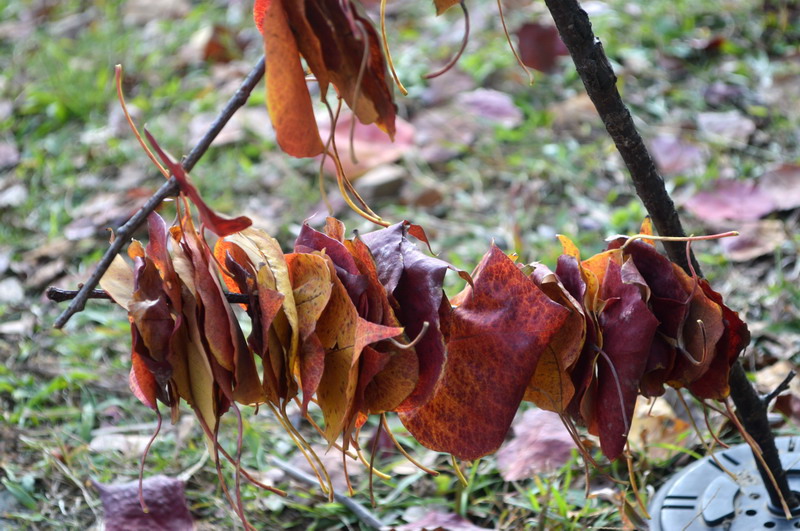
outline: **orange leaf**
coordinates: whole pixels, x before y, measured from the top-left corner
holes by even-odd
[[[560,413],[564,413],[575,392],[569,372],[580,354],[586,338],[586,318],[581,306],[567,291],[555,275],[545,266],[538,264],[530,277],[537,286],[553,300],[569,310],[570,314],[561,328],[551,339],[540,359],[533,377],[526,390],[524,400],[533,402],[542,409]]]
[[[434,4],[436,9],[437,16],[442,14],[451,7],[460,3],[463,0],[434,0]]]
[[[324,147],[320,138],[310,96],[301,62],[296,38],[290,27],[284,4],[285,0],[272,0],[265,6],[262,27],[266,60],[265,74],[267,93],[267,106],[276,134],[278,144],[284,152],[295,157],[312,157],[321,153]]]

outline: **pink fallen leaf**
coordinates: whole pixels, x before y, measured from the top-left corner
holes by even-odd
[[[142,487],[143,495],[149,512],[145,513],[141,507],[139,497],[139,481],[134,481],[118,484],[104,484],[95,482],[95,486],[99,491],[105,514],[105,530],[110,531],[149,531],[153,530],[174,531],[185,531],[194,529],[194,523],[186,502],[183,481],[162,475],[157,475],[144,479]]]
[[[456,97],[456,103],[464,110],[461,112],[468,112],[507,128],[513,128],[519,126],[523,120],[523,113],[516,105],[510,95],[493,89],[478,88],[472,91],[461,94]]]
[[[351,146],[350,135],[353,122],[353,113],[342,113],[337,121],[335,139],[336,145],[345,174],[351,178],[357,177],[378,166],[396,161],[402,158],[413,146],[415,130],[414,126],[398,117],[395,121],[395,136],[393,141],[375,124],[366,125],[357,120],[353,132],[353,141]],[[327,141],[331,128],[329,121],[320,120],[319,125],[320,134],[323,140]],[[328,174],[335,175],[336,171],[335,165],[331,157],[326,157],[323,167]],[[354,150],[357,163],[354,163],[351,155]]]
[[[751,260],[761,256],[773,253],[787,238],[786,229],[782,220],[765,219],[737,224],[736,229],[740,233],[738,237],[720,240],[720,245],[726,257],[733,261],[741,262]]]
[[[685,207],[696,217],[707,222],[718,222],[726,220],[744,221],[755,220],[774,211],[777,207],[771,196],[757,187],[757,183],[734,179],[720,179],[713,182],[709,188],[695,195],[685,203]]]
[[[730,111],[726,112],[708,112],[700,113],[697,118],[698,129],[701,134],[711,141],[725,145],[746,144],[751,134],[755,132],[756,127],[755,122],[739,111]]]
[[[575,446],[574,441],[556,413],[538,409],[529,409],[514,424],[514,436],[501,447],[497,453],[497,463],[504,481],[515,481],[530,478],[537,474],[555,471],[568,461]]]
[[[685,141],[677,136],[666,134],[662,134],[653,139],[650,143],[651,152],[660,171],[666,175],[673,175],[685,173],[691,170],[701,168],[705,162],[705,155],[702,149],[698,146],[692,143]]]
[[[760,177],[758,181],[758,187],[760,191],[765,193],[771,197],[779,210],[788,210],[800,207],[800,165],[792,164],[784,164],[767,172]]]

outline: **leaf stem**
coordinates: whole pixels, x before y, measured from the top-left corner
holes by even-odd
[[[122,226],[117,229],[115,238],[97,265],[94,271],[80,289],[70,304],[56,319],[53,326],[60,329],[66,324],[73,315],[83,310],[91,292],[96,287],[116,256],[130,240],[133,234],[146,219],[148,215],[156,209],[165,198],[177,195],[180,187],[175,177],[170,177],[148,201]],[[245,104],[251,92],[265,74],[265,60],[263,55],[230,99],[201,139],[183,160],[181,164],[188,173],[204,154],[235,112]]]

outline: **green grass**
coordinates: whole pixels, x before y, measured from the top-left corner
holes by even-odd
[[[141,25],[125,23],[122,0],[54,2],[24,37],[0,39],[0,101],[11,101],[14,113],[0,123],[0,141],[15,142],[21,153],[21,164],[0,176],[0,188],[11,181],[24,183],[28,195],[21,203],[0,209],[0,250],[17,266],[5,273],[21,281],[58,259],[63,260],[72,286],[85,277],[107,244],[104,230],[35,261],[25,253],[58,242],[82,206],[101,192],[126,194],[116,187],[125,167],[141,174],[134,185],[153,191],[161,182],[129,133],[104,133],[115,104],[113,65],[124,64],[126,97],[165,148],[177,154],[188,151],[188,125],[198,113],[216,113],[229,95],[222,87],[239,79],[241,74],[221,75],[214,65],[185,63],[180,50],[200,28],[213,23],[226,25],[251,44],[243,50],[244,70],[261,52],[247,9],[223,2],[194,2],[187,17]],[[603,248],[606,235],[637,232],[643,212],[607,134],[592,125],[555,131],[553,105],[582,93],[580,81],[569,63],[552,75],[536,74],[536,85],[528,88],[500,32],[500,24],[489,3],[474,9],[487,11],[459,65],[477,84],[509,92],[526,117],[521,127],[482,135],[470,150],[456,159],[433,165],[411,158],[410,186],[425,188],[425,178],[441,184],[446,194],[440,204],[423,208],[382,199],[372,206],[388,220],[411,219],[429,228],[434,249],[458,267],[471,270],[492,239],[526,261],[537,260],[553,266],[561,250],[553,235],[568,234],[588,255]],[[127,389],[129,335],[125,313],[109,303],[93,302],[60,333],[49,328],[60,308],[41,299],[42,286],[27,286],[24,304],[0,303],[2,321],[32,320],[22,334],[0,336],[0,483],[18,504],[0,517],[0,525],[24,528],[75,528],[91,526],[100,510],[98,492],[86,483],[136,479],[139,455],[90,450],[94,430],[104,426],[155,422],[153,412],[137,402]],[[800,161],[800,113],[785,112],[762,101],[765,80],[800,75],[800,68],[786,58],[797,51],[797,43],[764,31],[773,22],[751,3],[738,0],[689,1],[657,0],[642,6],[611,0],[605,12],[592,16],[595,29],[620,74],[619,86],[648,139],[665,126],[678,127],[693,138],[693,116],[711,109],[702,96],[709,83],[719,80],[742,88],[746,96],[740,108],[758,122],[761,139],[749,146],[710,145],[706,171],[672,178],[668,185],[685,195],[732,169],[741,178],[755,177],[775,161]],[[445,455],[428,456],[442,475],[434,479],[408,469],[396,455],[378,461],[379,469],[397,472],[390,481],[375,481],[376,513],[387,523],[403,523],[414,507],[457,513],[484,527],[570,529],[621,525],[617,505],[599,497],[588,498],[578,452],[559,472],[526,481],[504,483],[491,456],[473,464],[461,463],[470,485],[460,486]],[[245,141],[209,150],[192,175],[205,198],[222,212],[237,214],[244,207],[268,223],[288,249],[303,218],[319,208],[315,163],[288,159],[269,141],[248,133]],[[800,334],[796,238],[778,254],[744,266],[728,263],[712,243],[696,247],[706,272],[748,319],[775,334]],[[435,19],[428,2],[404,5],[389,23],[394,59],[411,96],[402,100],[401,114],[419,111],[426,83],[420,78],[453,51],[436,48],[458,19],[456,11]],[[291,493],[285,500],[243,483],[245,509],[256,527],[325,529],[359,525],[352,513],[339,503],[328,503],[317,488],[278,480]],[[186,433],[167,431],[153,444],[144,474],[180,475],[202,460],[205,446],[196,422]],[[243,465],[260,472],[271,470],[270,456],[292,459],[295,446],[264,410],[245,423]],[[209,461],[187,479],[187,497],[202,528],[230,528],[237,525]],[[656,488],[675,468],[675,460],[660,462],[636,454],[640,482]],[[34,5],[32,1],[0,4],[0,20],[22,23]],[[548,15],[536,4],[508,13],[510,26]],[[719,54],[704,54],[690,42],[719,35],[727,39]],[[57,21],[85,12],[89,18],[78,30],[59,34]],[[222,445],[235,445],[235,420],[228,414],[223,422]],[[393,423],[404,445],[421,458],[429,454]],[[356,479],[359,503],[368,506],[365,474]],[[349,228],[370,229],[347,210],[341,213]],[[625,463],[608,466],[604,471],[617,478],[627,478]],[[593,473],[591,489],[609,485],[602,474]],[[248,105],[263,106],[263,89],[258,88]],[[690,232],[705,230],[696,220],[687,220]],[[460,282],[453,277],[447,290],[457,290]],[[770,309],[777,304],[785,310],[777,317]],[[318,441],[307,425],[303,435]],[[634,59],[646,66],[632,71]],[[758,340],[753,353],[761,360]]]

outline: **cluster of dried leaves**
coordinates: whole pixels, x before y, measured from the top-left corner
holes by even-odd
[[[387,82],[387,71],[380,40],[374,28],[359,3],[350,1],[334,2],[319,0],[299,1],[287,0],[256,0],[254,7],[254,19],[264,38],[266,60],[267,106],[276,132],[278,144],[288,154],[298,157],[309,157],[321,154],[325,149],[319,134],[301,56],[318,83],[321,99],[325,102],[329,86],[333,85],[340,96],[363,124],[376,124],[393,137],[395,129],[395,106],[393,98],[393,85]]]
[[[243,218],[223,219],[205,205],[180,165],[171,160],[150,137],[151,143],[182,188],[176,221],[170,228],[159,215],[150,214],[148,245],[133,242],[127,251],[133,265],[118,257],[100,284],[129,314],[132,333],[131,390],[145,404],[158,412],[158,401],[168,406],[177,420],[180,398],[190,404],[201,424],[218,467],[221,454],[247,476],[217,442],[221,416],[232,408],[242,422],[238,405],[270,407],[311,463],[324,489],[332,490],[322,462],[288,419],[287,408],[293,401],[331,446],[363,461],[358,434],[369,416],[396,412],[409,432],[425,447],[471,461],[498,450],[523,399],[560,415],[579,447],[582,443],[574,424],[586,425],[610,460],[624,452],[637,396],[661,396],[666,385],[687,389],[700,399],[724,399],[728,393],[728,371],[750,338],[746,326],[706,281],[688,274],[657,252],[649,224],[638,237],[615,239],[603,253],[582,260],[575,244],[561,236],[564,251],[554,271],[539,263],[520,265],[493,244],[471,275],[418,249],[411,237],[429,244],[421,227],[404,222],[348,239],[342,222],[329,217],[322,233],[304,224],[291,253],[284,253],[278,242]],[[352,2],[256,0],[255,19],[264,36],[267,59],[268,106],[281,148],[295,157],[329,153],[318,132],[301,58],[316,77],[323,99],[330,84],[363,124],[374,123],[393,136],[396,114],[379,38],[369,21]],[[464,291],[449,299],[442,287],[448,268],[468,281]],[[238,293],[252,326],[247,339],[227,296]],[[317,426],[308,411],[312,404],[321,411],[325,426]],[[193,224],[189,200],[198,208],[201,230]],[[442,0],[435,2],[439,13],[459,2]],[[206,241],[205,228],[219,236],[212,248]],[[237,490],[239,515],[245,519]]]
[[[579,442],[573,420],[599,437],[602,451],[611,460],[623,453],[637,395],[658,396],[666,386],[685,387],[700,399],[724,399],[728,393],[728,370],[749,339],[746,326],[705,280],[691,276],[657,252],[651,240],[617,238],[605,251],[582,261],[575,245],[562,236],[564,251],[554,272],[541,264],[520,265],[493,245],[470,276],[423,252],[410,240],[413,236],[427,243],[422,228],[403,222],[347,240],[343,223],[330,217],[322,233],[304,224],[291,253],[284,253],[277,241],[242,218],[227,220],[200,206],[201,230],[194,228],[187,199],[182,194],[178,219],[171,228],[156,213],[149,217],[149,244],[132,243],[128,251],[133,267],[119,256],[100,283],[129,313],[132,329],[131,387],[138,399],[155,410],[159,401],[172,408],[174,420],[181,397],[191,405],[205,431],[214,456],[223,452],[216,441],[220,417],[231,408],[241,417],[237,404],[270,406],[304,452],[311,449],[287,419],[287,406],[294,400],[312,423],[308,410],[312,402],[321,410],[325,426],[317,428],[331,446],[361,455],[357,435],[369,416],[396,412],[410,433],[424,446],[470,461],[498,450],[523,399],[560,414]],[[242,305],[253,325],[246,339],[222,285],[248,302]],[[468,280],[465,290],[448,300],[442,283],[449,268]],[[185,173],[161,153],[186,190],[193,190]],[[203,227],[220,236],[213,248],[205,242]],[[308,454],[322,481],[326,474],[317,457]],[[190,199],[203,205],[195,191]]]

